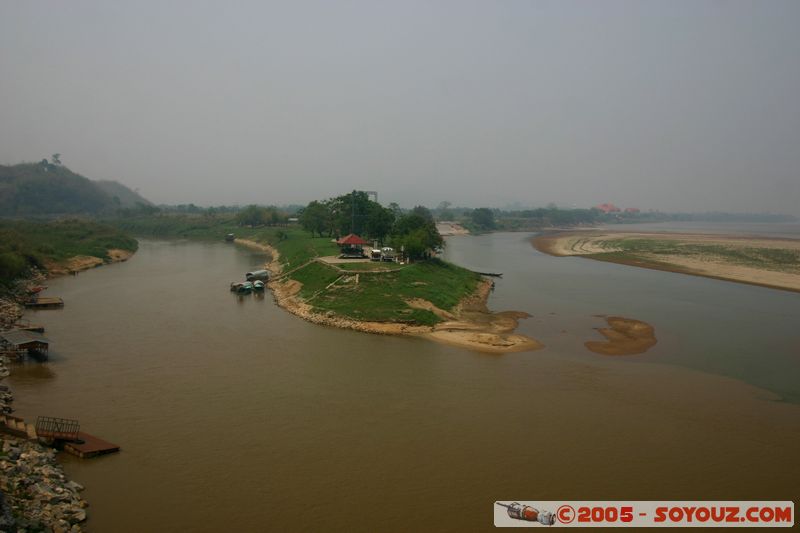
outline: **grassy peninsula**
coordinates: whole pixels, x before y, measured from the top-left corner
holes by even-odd
[[[356,193],[320,202],[312,202],[298,213],[298,223],[291,223],[272,208],[247,208],[235,213],[154,213],[112,220],[117,227],[138,236],[221,240],[229,233],[235,234],[237,243],[269,251],[274,259],[267,267],[273,272],[273,280],[269,285],[279,305],[309,321],[332,326],[374,333],[428,336],[436,340],[488,352],[522,351],[541,347],[535,340],[513,333],[523,313],[490,313],[485,304],[492,282],[466,269],[431,256],[432,249],[442,243],[431,215],[423,208],[402,212],[394,212],[368,200],[365,194]],[[343,262],[336,259],[340,252],[334,238],[351,232],[351,227],[370,242],[375,240],[398,249],[403,246],[410,261],[405,264],[362,261]]]

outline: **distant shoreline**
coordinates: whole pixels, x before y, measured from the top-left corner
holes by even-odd
[[[596,230],[592,231],[568,231],[544,233],[533,238],[530,243],[539,251],[556,257],[575,256],[625,265],[723,280],[800,293],[800,263],[788,264],[769,260],[774,255],[793,257],[800,255],[800,240],[788,238],[774,238],[720,234],[700,234],[656,232],[635,232]],[[764,260],[760,263],[752,257],[759,257],[760,252]]]
[[[47,263],[47,277],[52,278],[70,274],[76,274],[80,272],[104,265],[109,264],[126,261],[134,255],[135,251],[131,251],[119,249],[110,249],[108,252],[108,261],[95,256],[74,256],[64,261],[52,261]]]

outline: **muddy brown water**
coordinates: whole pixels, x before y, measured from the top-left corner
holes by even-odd
[[[52,344],[51,361],[16,366],[8,381],[16,395],[17,414],[31,419],[41,415],[79,418],[84,430],[121,445],[122,453],[86,461],[63,457],[69,476],[86,485],[91,531],[491,531],[494,500],[699,499],[798,499],[800,406],[789,400],[798,374],[785,353],[799,338],[778,324],[800,310],[800,296],[698,278],[677,281],[682,291],[673,286],[678,275],[569,258],[553,258],[539,254],[519,234],[450,239],[449,256],[464,263],[505,272],[489,302],[491,309],[527,311],[534,316],[521,321],[520,331],[545,341],[545,350],[492,356],[418,339],[368,335],[309,324],[276,307],[269,295],[237,297],[227,290],[228,284],[265,260],[261,255],[229,244],[145,241],[130,261],[51,281],[49,293],[66,299],[64,310],[30,313],[28,319],[45,325]],[[660,343],[643,356],[609,357],[589,353],[582,343],[600,336],[592,329],[605,323],[593,314],[612,314],[645,320],[655,327]],[[744,322],[745,299],[750,308],[780,308],[765,333],[784,331],[782,339],[761,340],[760,364],[779,367],[786,380],[765,372],[749,381],[735,375],[752,363],[743,351],[728,354],[731,372],[719,360],[731,342],[757,335],[758,323],[731,341],[724,333],[729,320]],[[707,316],[708,290],[730,314]]]

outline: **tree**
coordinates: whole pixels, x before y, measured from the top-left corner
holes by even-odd
[[[447,201],[441,201],[436,210],[438,220],[452,220],[454,217],[454,213],[450,210],[451,202]]]
[[[485,208],[478,208],[473,210],[470,215],[472,223],[480,229],[489,230],[496,228],[494,213],[491,209],[483,207]]]
[[[433,221],[434,218],[430,210],[424,206],[418,205],[413,208],[411,212],[414,214],[418,215],[429,221]]]
[[[406,253],[411,259],[425,258],[430,250],[443,245],[443,240],[437,229],[432,217],[428,220],[420,210],[413,211],[401,217],[396,221],[392,237],[392,242],[395,248],[404,248]]]
[[[365,231],[366,235],[382,242],[391,231],[395,221],[395,215],[391,210],[386,208],[375,202],[370,202],[365,223]]]
[[[277,225],[286,221],[287,216],[276,208],[272,206],[268,207],[261,207],[254,205],[250,205],[236,215],[236,223],[240,226],[250,226],[254,227],[268,225]]]
[[[321,238],[324,232],[330,233],[331,226],[330,225],[331,213],[329,207],[326,203],[320,202],[315,200],[309,203],[300,213],[299,220],[302,227],[310,232],[313,238],[315,231]]]
[[[60,153],[56,153],[51,156],[51,160],[53,165],[58,165],[60,166],[62,164],[60,160]]]

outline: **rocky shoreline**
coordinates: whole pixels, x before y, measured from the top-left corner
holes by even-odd
[[[83,488],[80,484],[67,479],[61,467],[56,460],[56,451],[25,439],[4,434],[0,434],[2,445],[0,452],[0,531],[16,532],[51,531],[55,533],[79,533],[84,531],[82,524],[87,518],[86,508],[89,504],[79,495]]]
[[[56,458],[56,450],[29,439],[0,431],[0,531],[21,533],[47,531],[58,533],[80,533],[87,518],[86,508],[89,504],[79,495],[84,487],[66,477]],[[40,285],[48,278],[43,272],[36,271],[28,278],[17,282],[0,300],[0,330],[13,327],[21,318],[24,312],[23,304],[33,286]],[[2,382],[10,373],[7,359],[0,355],[0,414],[7,415],[12,413],[13,393]],[[97,265],[87,262],[69,265],[70,270],[49,272],[50,276],[61,275]],[[123,261],[130,257],[130,253],[112,255],[112,262]]]
[[[56,451],[28,439],[0,432],[0,531],[5,532],[53,531],[59,533],[79,533],[83,531],[81,524],[88,518],[85,509],[89,505],[78,493],[84,489],[81,485],[67,479],[61,467],[56,460]],[[12,414],[13,395],[6,385],[0,384],[0,414]],[[9,375],[6,357],[0,357],[0,382]]]

